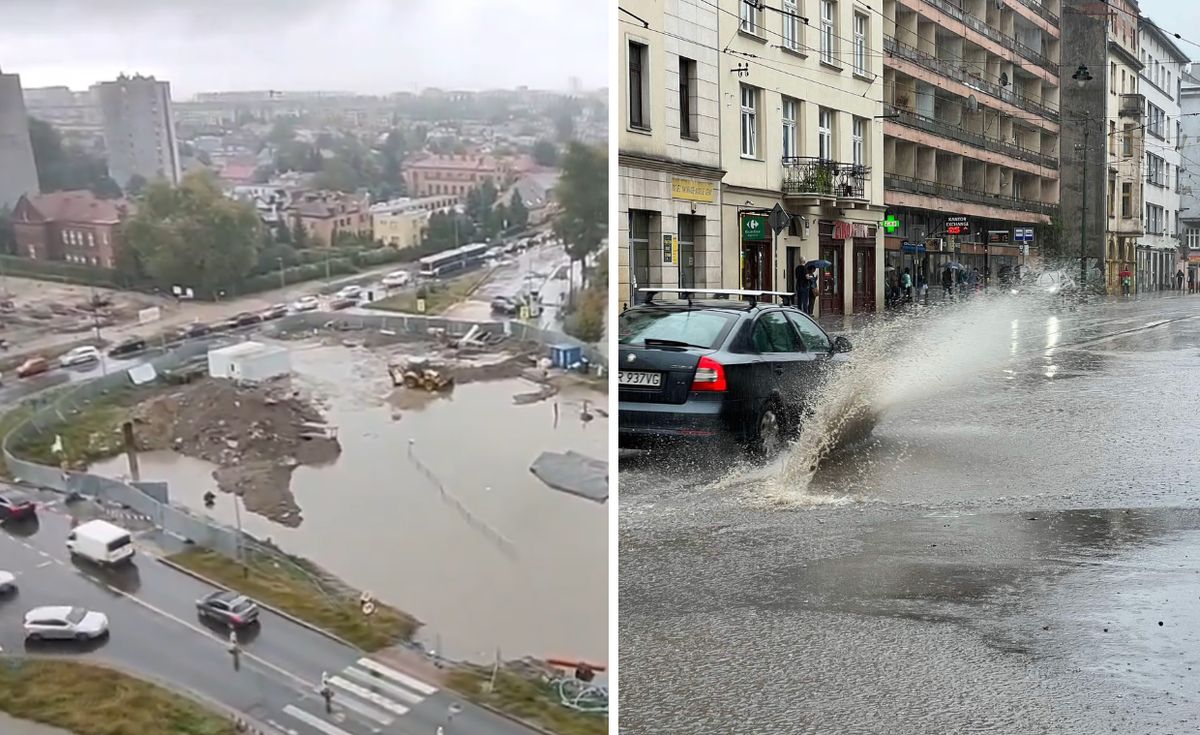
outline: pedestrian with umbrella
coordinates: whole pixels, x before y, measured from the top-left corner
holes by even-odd
[[[1127,268],[1119,272],[1119,278],[1121,279],[1121,283],[1123,296],[1127,297],[1131,295],[1132,274]]]
[[[828,268],[832,265],[830,261],[822,259],[809,261],[805,264],[807,276],[809,280],[809,296],[806,306],[801,306],[810,317],[814,313],[816,299],[819,292],[818,269]]]

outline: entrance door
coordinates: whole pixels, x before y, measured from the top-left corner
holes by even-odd
[[[742,288],[746,290],[755,290],[768,291],[772,290],[772,264],[770,243],[744,242],[742,248]]]
[[[875,279],[874,246],[855,244],[854,251],[853,297],[853,313],[871,312],[875,311]]]
[[[843,253],[844,248],[842,243],[830,240],[823,240],[820,245],[820,259],[829,261],[830,265],[820,270],[820,316],[844,314],[842,274]]]

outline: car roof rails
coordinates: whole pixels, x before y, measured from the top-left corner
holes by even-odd
[[[639,288],[638,292],[647,294],[646,303],[653,304],[656,296],[660,293],[679,293],[691,306],[696,294],[710,295],[718,299],[727,299],[731,296],[742,296],[753,308],[764,296],[779,296],[783,305],[790,305],[795,294],[788,292],[757,290],[727,289],[687,289],[664,287]]]

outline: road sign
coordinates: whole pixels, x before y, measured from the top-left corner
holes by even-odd
[[[782,207],[779,203],[776,203],[769,217],[769,222],[773,232],[777,235],[789,226],[791,217]]]
[[[749,241],[762,241],[769,240],[768,229],[768,216],[747,214],[742,216],[742,239]]]
[[[139,324],[145,324],[156,321],[161,318],[161,311],[159,307],[155,306],[139,310],[138,314]]]
[[[426,309],[426,300],[423,298],[417,298],[417,309],[418,313],[425,313]]]

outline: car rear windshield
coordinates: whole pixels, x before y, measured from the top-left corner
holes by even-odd
[[[625,345],[645,345],[646,340],[661,340],[681,343],[707,349],[715,348],[735,318],[733,315],[712,311],[682,309],[678,310],[656,309],[634,309],[622,313],[619,322],[619,343]]]
[[[229,602],[230,606],[233,612],[238,613],[245,613],[252,609],[253,605],[250,600],[244,597],[242,597]]]
[[[128,536],[123,536],[109,542],[106,547],[109,552],[114,551],[124,547],[131,543],[131,538]]]

